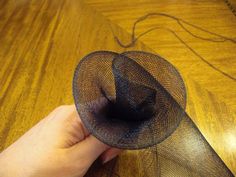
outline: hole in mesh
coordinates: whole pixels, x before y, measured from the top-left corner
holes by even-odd
[[[141,88],[143,92],[146,91],[146,95],[143,95],[146,97],[140,97],[139,101],[138,99],[137,101],[137,96],[132,95],[129,91],[125,92],[119,92],[115,101],[110,100],[109,98],[101,88],[101,92],[103,95],[107,100],[107,104],[106,104],[99,110],[98,114],[102,115],[102,117],[106,117],[107,119],[115,121],[118,120],[133,121],[137,121],[146,120],[151,118],[156,114],[155,109],[156,92],[155,90],[151,90],[148,88],[145,89],[142,85]],[[136,88],[137,90],[137,86],[135,86]]]

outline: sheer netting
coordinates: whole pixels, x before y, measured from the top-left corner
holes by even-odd
[[[88,130],[96,137],[103,142],[113,147],[125,149],[147,149],[139,150],[140,157],[142,157],[142,168],[145,176],[233,176],[223,162],[206,141],[185,111],[186,103],[186,90],[183,80],[177,70],[168,62],[159,56],[145,52],[135,51],[124,52],[120,54],[108,51],[98,51],[90,54],[83,58],[77,67],[75,71],[73,83],[73,93],[76,107],[81,119]]]

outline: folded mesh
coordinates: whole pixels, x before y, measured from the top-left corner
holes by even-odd
[[[161,142],[175,131],[185,113],[186,99],[186,92],[183,80],[177,70],[168,62],[159,56],[149,53],[138,51],[132,51],[121,53],[122,54],[108,51],[97,51],[85,56],[78,65],[75,71],[73,83],[73,93],[76,106],[81,119],[88,130],[96,137],[103,142],[114,147],[126,149],[139,149],[149,147]]]

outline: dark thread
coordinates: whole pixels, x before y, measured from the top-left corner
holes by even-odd
[[[231,4],[229,0],[224,0],[224,1],[228,7],[231,12],[232,12],[235,17],[236,15],[236,10],[232,4]]]
[[[162,27],[154,27],[140,34],[136,37],[135,31],[136,29],[137,24],[151,16],[162,16],[167,17],[176,21],[182,29],[192,36],[199,39],[212,42],[224,42],[228,41],[234,43],[235,45],[236,41],[236,40],[207,30],[203,28],[196,25],[190,23],[182,19],[168,14],[160,13],[149,13],[145,15],[138,18],[134,23],[132,29],[131,38],[131,42],[127,44],[123,44],[115,34],[112,28],[111,29],[115,40],[121,47],[126,48],[133,47],[138,39],[150,32],[154,30],[160,29],[165,30],[171,33],[186,47],[196,56],[202,61],[210,67],[216,71],[220,73],[226,77],[236,82],[236,78],[232,76],[224,71],[218,68],[212,64],[199,54],[191,47],[174,31],[168,28]],[[219,38],[205,38],[197,35],[193,33],[184,26],[183,24],[187,25],[204,32],[212,35],[217,37]]]

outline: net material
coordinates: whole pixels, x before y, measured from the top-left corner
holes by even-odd
[[[185,112],[186,100],[186,92],[183,80],[177,70],[168,62],[159,56],[145,52],[135,51],[125,52],[121,54],[105,51],[98,51],[88,55],[82,59],[76,69],[73,84],[73,94],[78,112],[84,124],[89,131],[101,141],[111,146],[126,149],[138,149],[147,148],[144,150],[139,150],[138,153],[143,163],[140,168],[144,171],[142,176],[230,176],[234,176],[207,142]],[[109,170],[109,176],[119,176],[114,167],[112,173]]]
[[[93,53],[84,58],[77,68],[75,73],[74,82],[74,96],[78,111],[83,122],[90,132],[99,139],[107,144],[120,148],[133,149],[138,149],[151,146],[160,142],[170,135],[176,128],[183,117],[186,100],[186,95],[183,81],[175,68],[169,63],[160,57],[152,54],[141,52],[128,52],[120,54],[102,51]]]

